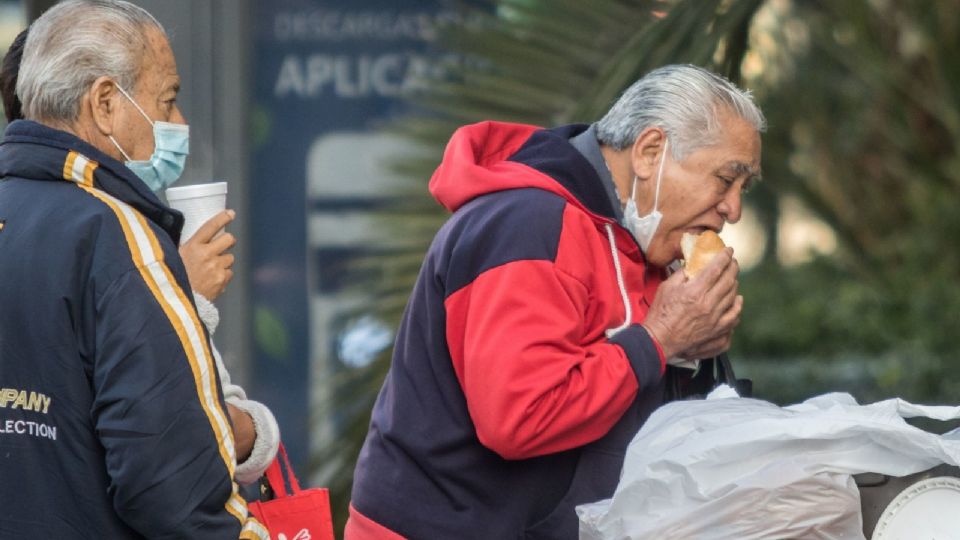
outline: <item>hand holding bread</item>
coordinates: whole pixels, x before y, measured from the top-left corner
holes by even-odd
[[[711,357],[729,349],[733,329],[738,325],[743,299],[737,294],[739,266],[732,256],[732,249],[724,247],[722,240],[711,230],[699,235],[685,234],[681,242],[681,250],[684,254],[685,264],[683,272],[676,272],[661,285],[643,324],[659,343],[666,357],[678,356],[690,359]]]

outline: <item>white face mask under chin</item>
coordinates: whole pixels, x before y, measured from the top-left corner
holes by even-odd
[[[658,207],[663,168],[667,153],[669,140],[664,143],[663,153],[658,170],[655,191],[654,209],[647,216],[640,217],[635,200],[637,177],[634,175],[630,196],[624,209],[624,219],[626,228],[633,234],[645,255],[663,217]]]

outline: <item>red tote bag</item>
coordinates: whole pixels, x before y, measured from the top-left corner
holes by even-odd
[[[328,489],[323,488],[301,489],[290,464],[284,447],[281,442],[277,456],[265,472],[269,484],[275,495],[274,499],[267,501],[256,501],[249,504],[249,510],[270,532],[271,540],[335,540],[333,529]],[[285,484],[283,470],[285,466],[290,488],[289,494]]]

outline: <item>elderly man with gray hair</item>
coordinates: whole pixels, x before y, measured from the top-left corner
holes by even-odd
[[[763,116],[748,94],[721,77],[695,66],[667,66],[649,73],[628,89],[599,123],[549,129],[485,121],[456,131],[430,184],[431,194],[454,214],[434,238],[398,332],[391,368],[374,408],[369,432],[356,467],[346,539],[576,539],[576,505],[612,496],[628,443],[667,394],[664,374],[668,363],[715,356],[727,350],[744,301],[737,293],[738,266],[729,247],[695,277],[667,270],[681,257],[682,234],[715,231],[740,219],[742,191],[759,176]]]
[[[164,28],[144,9],[120,0],[68,0],[58,4],[33,23],[24,48],[17,88],[26,120],[11,123],[0,146],[0,407],[0,475],[6,487],[0,496],[0,536],[7,538],[189,538],[194,539],[269,538],[269,533],[249,514],[235,482],[239,449],[222,393],[209,338],[192,302],[187,275],[177,247],[183,216],[161,204],[152,191],[174,182],[181,172],[188,147],[188,128],[175,102],[180,81]]]

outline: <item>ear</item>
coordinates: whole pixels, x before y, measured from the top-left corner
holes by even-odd
[[[92,118],[99,131],[105,136],[112,135],[116,124],[119,105],[119,99],[124,99],[118,90],[115,82],[110,77],[102,76],[95,80],[91,86],[86,98],[90,107]]]
[[[642,180],[654,177],[659,166],[661,157],[665,146],[666,138],[665,132],[660,127],[652,127],[644,130],[640,133],[631,148],[631,162],[634,173]]]

